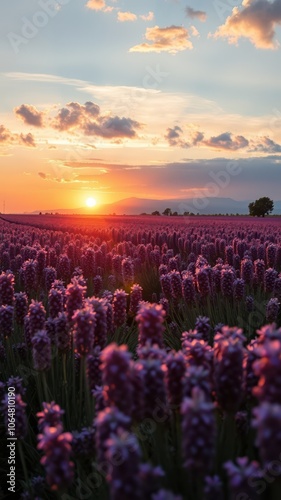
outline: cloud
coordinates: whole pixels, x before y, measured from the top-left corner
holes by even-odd
[[[114,7],[108,6],[105,1],[106,0],[88,0],[86,7],[91,10],[107,12],[112,12],[114,9]]]
[[[240,38],[247,38],[256,48],[267,49],[275,49],[280,45],[275,38],[276,33],[275,29],[277,25],[281,25],[281,0],[275,0],[272,2],[268,0],[244,0],[242,4],[242,10],[235,6],[231,15],[226,19],[225,24],[221,25],[212,36],[215,38],[227,38],[229,43],[236,44]]]
[[[82,105],[76,102],[68,103],[64,108],[60,109],[52,123],[53,127],[61,131],[69,131],[67,132],[79,131],[88,136],[94,136],[101,137],[108,139],[136,138],[137,135],[136,130],[141,128],[140,122],[124,117],[106,115],[104,116],[100,115],[100,107],[94,103],[90,101]]]
[[[102,117],[96,122],[91,122],[86,124],[84,131],[86,135],[93,135],[102,137],[107,139],[120,138],[136,138],[137,134],[135,130],[140,128],[141,126],[138,122],[129,118],[121,118],[117,116],[112,117],[108,116],[106,117]]]
[[[38,172],[39,177],[40,177],[45,180],[46,178],[47,180],[47,174],[46,174],[43,172]]]
[[[43,119],[44,113],[37,110],[34,106],[26,104],[22,104],[22,105],[14,109],[16,115],[17,115],[23,120],[25,124],[31,125],[37,127],[43,127]]]
[[[31,147],[35,147],[36,145],[33,135],[30,133],[29,133],[26,135],[20,134],[19,138],[19,142],[24,145]]]
[[[210,148],[219,150],[232,151],[236,151],[244,148],[249,145],[249,141],[244,137],[240,135],[233,137],[231,133],[227,132],[219,135],[218,136],[214,136],[209,139],[204,139],[204,133],[197,131],[190,133],[187,139],[183,138],[183,132],[182,128],[178,126],[174,126],[173,128],[168,128],[166,133],[165,138],[168,142],[170,146],[184,148],[190,148],[194,146],[199,146],[201,145]]]
[[[249,141],[245,137],[240,135],[233,138],[232,133],[226,132],[216,136],[214,136],[207,140],[204,140],[203,143],[208,147],[220,150],[236,151],[244,148],[249,145]]]
[[[174,147],[189,148],[192,146],[189,142],[182,140],[181,135],[182,137],[183,131],[180,126],[175,126],[172,128],[168,128],[167,131],[166,135],[164,136],[167,141],[168,141],[169,145]]]
[[[34,138],[32,134],[31,133],[27,134],[27,135],[14,133],[7,129],[4,125],[0,125],[0,146],[2,145],[6,146],[7,145],[12,145],[16,146],[18,145],[22,145],[30,147],[34,147],[36,146]]]
[[[186,15],[191,18],[193,19],[197,19],[203,22],[205,22],[207,18],[207,15],[205,11],[197,10],[194,9],[190,7],[186,7]]]
[[[168,142],[170,146],[178,147],[183,148],[191,148],[192,146],[196,146],[200,143],[203,142],[204,136],[203,132],[197,131],[193,131],[193,132],[189,134],[188,140],[185,140],[182,138],[183,132],[182,128],[178,126],[174,126],[173,128],[168,128],[166,133],[165,138]]]
[[[119,11],[117,15],[117,17],[118,21],[123,22],[129,22],[136,21],[137,19],[137,15],[131,12],[123,12]]]
[[[258,141],[259,142],[254,143],[252,149],[251,147],[250,152],[257,152],[271,154],[277,153],[281,153],[281,145],[275,142],[271,139],[265,136]]]
[[[134,46],[130,49],[130,52],[167,52],[173,54],[175,54],[180,51],[194,48],[189,38],[189,33],[187,29],[183,27],[173,25],[169,27],[161,28],[159,26],[155,26],[151,28],[147,28],[145,36],[146,40],[151,43],[145,42],[141,44]]]
[[[148,11],[150,12],[146,15],[142,15],[138,16],[143,20],[146,21],[150,21],[154,19],[154,12],[152,11]]]
[[[83,127],[88,120],[96,117],[100,114],[100,109],[98,105],[90,101],[89,101],[82,105],[76,102],[72,102],[68,103],[65,107],[61,109],[55,118],[53,122],[53,127],[61,131],[70,131],[79,127]]]
[[[105,0],[89,0],[86,5],[87,8],[98,11],[99,10],[103,10],[106,6]]]

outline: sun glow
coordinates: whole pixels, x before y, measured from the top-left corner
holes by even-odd
[[[86,199],[86,206],[89,208],[94,208],[92,207],[96,206],[97,202],[95,198],[91,197],[90,197]]]

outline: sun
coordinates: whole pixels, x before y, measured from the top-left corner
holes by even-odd
[[[89,208],[94,208],[92,207],[96,206],[97,202],[95,198],[91,197],[90,197],[86,199],[86,206]]]

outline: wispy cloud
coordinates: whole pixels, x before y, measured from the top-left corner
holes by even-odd
[[[189,40],[190,36],[188,30],[183,27],[173,25],[169,27],[161,28],[159,26],[155,26],[151,28],[147,28],[145,35],[147,42],[142,43],[131,48],[129,52],[167,52],[172,54],[176,54],[177,52],[182,51],[193,48],[192,42]]]
[[[186,7],[186,15],[192,19],[197,19],[203,22],[205,22],[207,18],[207,14],[205,11],[197,10],[194,9],[190,7]]]
[[[149,11],[148,14],[138,16],[143,20],[146,21],[152,21],[154,18],[154,13],[153,11]]]
[[[229,43],[236,44],[240,38],[247,38],[255,47],[265,49],[275,49],[279,47],[279,43],[276,39],[276,33],[275,29],[277,25],[281,25],[281,0],[276,0],[272,1],[266,0],[243,0],[242,5],[242,10],[235,6],[231,15],[226,19],[225,23],[218,28],[214,35],[209,35],[215,38],[224,38],[228,39]]]
[[[128,11],[126,12],[119,11],[117,15],[117,17],[118,21],[123,22],[132,22],[137,20],[137,15],[133,13]]]

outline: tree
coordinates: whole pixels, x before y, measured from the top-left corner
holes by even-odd
[[[172,212],[171,208],[167,208],[163,211],[163,215],[169,216],[173,213]]]
[[[171,214],[173,216],[178,216],[178,212],[176,211]]]
[[[249,209],[249,214],[252,216],[265,217],[263,216],[268,215],[273,211],[274,207],[274,202],[268,197],[263,197],[253,202],[251,202],[248,207]]]
[[[160,216],[160,212],[156,210],[157,211],[153,211],[151,215],[154,216]]]

